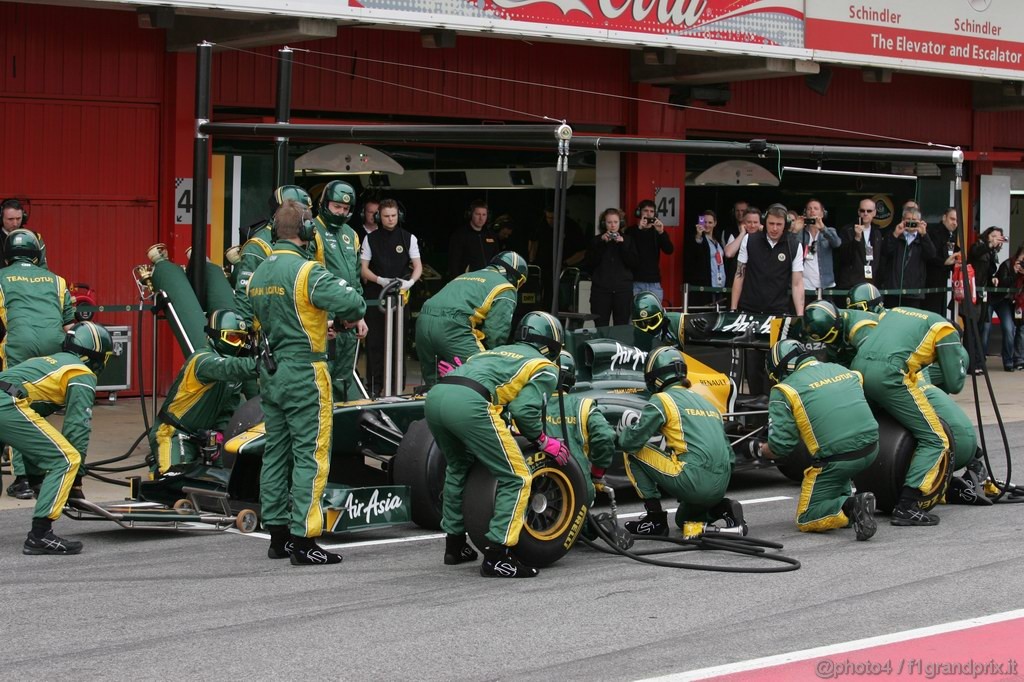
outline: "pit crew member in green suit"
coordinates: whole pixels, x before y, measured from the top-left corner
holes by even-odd
[[[940,521],[937,515],[928,512],[946,491],[952,466],[950,445],[935,407],[923,390],[921,370],[934,363],[946,389],[956,394],[963,388],[968,358],[956,330],[948,320],[932,312],[909,308],[897,307],[886,312],[858,350],[851,367],[863,375],[866,396],[877,403],[913,434],[917,444],[905,478],[900,498],[892,514],[891,524],[899,526],[934,526]]]
[[[350,184],[335,179],[325,186],[319,200],[318,214],[316,220],[315,259],[332,274],[346,281],[361,297],[363,293],[360,275],[361,264],[359,258],[360,241],[358,235],[348,222],[353,212],[355,190]],[[331,317],[331,328],[328,334],[328,360],[335,400],[342,401],[364,398],[355,374],[355,365],[360,340],[365,338],[367,330],[366,323],[361,319],[354,323],[346,324]]]
[[[884,313],[881,294],[872,284],[862,283],[851,290],[846,302],[854,309],[838,311],[830,302],[817,301],[806,307],[803,322],[804,335],[809,341],[825,343],[830,358],[835,357],[840,364],[849,366],[858,348],[874,330],[880,317],[879,312],[866,312],[866,308]],[[988,476],[974,427],[964,411],[943,389],[930,383],[932,374],[942,375],[934,366],[920,373],[920,387],[939,416],[949,428],[953,439],[953,471],[967,467],[963,476],[954,476],[951,480],[946,502],[985,506],[992,504],[985,494],[984,482]]]
[[[682,529],[684,538],[696,538],[708,530],[708,524],[723,518],[728,526],[743,527],[742,505],[724,497],[732,472],[734,455],[726,437],[720,412],[705,398],[691,391],[684,357],[678,349],[664,345],[652,351],[645,362],[644,375],[651,397],[638,417],[624,413],[627,425],[618,433],[617,448],[625,452],[626,473],[644,502],[646,513],[640,520],[625,523],[626,530],[635,535],[668,535],[667,515],[660,503],[664,492],[679,500],[675,523]]]
[[[851,479],[870,465],[878,455],[878,425],[865,398],[860,374],[839,364],[818,362],[802,343],[786,338],[775,344],[767,357],[766,368],[769,379],[775,382],[769,397],[769,432],[767,442],[761,444],[760,456],[770,459],[790,455],[802,441],[814,463],[805,470],[797,511],[796,523],[800,532],[820,532],[852,526],[858,541],[869,540],[876,532],[874,494],[867,492],[852,495]]]
[[[80,322],[71,327],[64,339],[62,350],[54,354],[27,360],[0,373],[0,430],[10,445],[21,452],[28,472],[42,475],[30,531],[23,545],[23,553],[32,555],[49,554],[59,555],[76,554],[82,550],[82,542],[61,538],[52,532],[52,522],[59,517],[70,495],[81,498],[81,465],[88,447],[91,430],[92,407],[95,399],[96,376],[103,368],[113,349],[111,338],[106,329],[92,322]],[[66,414],[60,431],[47,422],[45,417],[62,408]]]
[[[683,314],[665,311],[659,299],[653,294],[649,292],[641,292],[634,297],[631,317],[633,326],[643,333],[653,335],[664,344],[680,347],[684,338],[683,329]]]
[[[163,474],[175,465],[199,460],[200,447],[219,445],[222,439],[221,431],[237,407],[242,382],[256,375],[256,362],[252,356],[248,325],[235,311],[215,310],[210,314],[207,327],[208,346],[193,353],[187,360],[170,388],[149,435],[150,447],[154,457],[151,467],[152,474]]]
[[[253,231],[242,246],[239,261],[234,267],[235,277],[235,297],[236,309],[246,321],[251,323],[253,317],[250,301],[245,293],[250,279],[258,266],[272,254],[273,246],[272,219],[264,224]],[[284,202],[289,199],[298,201],[311,210],[312,201],[308,193],[301,187],[294,185],[283,185],[275,190],[268,201],[271,217]]]
[[[563,331],[559,321],[548,313],[531,312],[524,315],[514,335],[514,343],[479,352],[460,367],[445,376],[427,393],[425,414],[429,427],[445,457],[447,465],[443,492],[442,527],[447,534],[444,564],[452,565],[475,560],[478,554],[467,545],[462,505],[467,478],[473,463],[478,461],[493,474],[497,482],[494,510],[486,535],[488,541],[480,571],[484,577],[527,578],[536,576],[539,571],[522,563],[514,553],[524,521],[531,481],[530,468],[505,419],[513,419],[520,434],[535,444],[539,450],[553,457],[560,466],[568,462],[569,454],[565,445],[555,436],[546,434],[542,414],[549,395],[556,389],[559,371],[552,361],[557,358],[563,344]]]
[[[0,270],[0,327],[8,330],[0,342],[0,369],[12,367],[30,358],[56,353],[60,350],[66,331],[74,322],[75,309],[65,280],[40,265],[42,248],[35,233],[26,229],[15,229],[6,236],[3,249],[7,266]],[[12,450],[11,464],[15,478],[7,490],[8,494],[19,499],[32,499],[32,491],[22,458],[16,450]]]
[[[527,279],[527,263],[518,253],[506,251],[496,255],[484,269],[460,274],[424,304],[416,323],[416,345],[424,383],[429,387],[437,383],[439,371],[446,373],[480,351],[507,343],[517,302],[517,291]]]
[[[331,564],[341,562],[341,555],[324,550],[314,540],[322,534],[324,521],[321,499],[329,472],[333,414],[332,388],[327,362],[328,311],[345,321],[354,322],[364,317],[365,301],[352,287],[309,258],[308,245],[314,239],[315,227],[310,210],[297,200],[286,199],[274,215],[274,251],[252,276],[247,290],[257,330],[265,336],[276,367],[261,363],[260,381],[267,436],[260,479],[263,523],[272,537],[268,553],[271,558],[290,558],[292,564]]]
[[[583,472],[591,472],[587,482],[589,506],[594,504],[597,492],[595,485],[604,486],[603,476],[616,455],[614,430],[609,424],[593,399],[585,398],[569,393],[576,382],[574,357],[568,351],[562,350],[559,357],[559,388],[562,393],[561,398],[557,392],[549,398],[546,411],[546,430],[559,438],[567,434],[566,445]],[[564,421],[562,414],[563,405],[565,413]],[[564,422],[566,431],[561,430]]]

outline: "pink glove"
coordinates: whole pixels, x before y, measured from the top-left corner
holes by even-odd
[[[538,449],[551,456],[559,466],[565,466],[569,459],[569,453],[565,445],[559,439],[547,436],[546,434],[542,433],[536,442]]]
[[[454,359],[454,365],[444,360],[438,361],[438,373],[440,377],[443,377],[462,365],[460,358],[457,355]]]

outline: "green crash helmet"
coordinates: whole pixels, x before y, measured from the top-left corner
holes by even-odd
[[[27,229],[17,229],[10,232],[4,245],[3,252],[4,257],[9,264],[17,260],[25,260],[38,265],[41,252],[41,246],[35,233]]]
[[[251,349],[249,328],[245,320],[231,310],[214,310],[210,315],[205,331],[214,349],[223,355],[240,356],[250,354]]]
[[[860,283],[849,290],[846,300],[846,309],[856,309],[879,314],[884,313],[883,299],[882,295],[878,288],[869,283]]]
[[[665,312],[658,298],[652,292],[641,292],[634,297],[632,307],[632,325],[642,332],[651,334],[660,330],[665,322]]]
[[[312,211],[313,204],[310,196],[306,190],[297,185],[283,185],[275,190],[272,194],[268,202],[271,219],[285,201],[290,199],[298,202]]]
[[[495,255],[488,264],[497,268],[504,274],[509,283],[515,286],[518,291],[527,280],[528,274],[528,265],[525,259],[520,255],[513,251],[504,251]]]
[[[644,366],[644,378],[649,391],[653,394],[664,390],[670,386],[686,379],[687,375],[687,367],[684,355],[677,348],[670,346],[661,346],[650,352]]]
[[[104,367],[113,351],[113,344],[109,332],[101,325],[91,322],[85,321],[76,323],[67,331],[62,346],[62,350],[79,356],[94,374],[98,374]]]
[[[339,180],[333,180],[326,185],[320,197],[318,215],[323,220],[325,225],[336,228],[340,228],[348,223],[351,217],[355,201],[355,189],[349,184]],[[331,201],[349,206],[349,213],[342,215],[333,214],[328,207]]]
[[[547,312],[532,311],[523,316],[514,334],[514,341],[528,344],[536,348],[539,352],[550,360],[555,360],[559,355],[562,349],[564,336],[561,323],[554,317]]]
[[[809,341],[827,344],[834,344],[840,336],[842,324],[839,313],[835,305],[827,301],[814,301],[805,308],[803,319],[803,329],[804,337]]]
[[[558,388],[562,391],[567,392],[572,390],[576,383],[576,364],[573,355],[567,350],[564,349],[560,351],[558,360],[559,372]]]
[[[766,371],[769,378],[776,383],[781,382],[794,371],[801,360],[811,355],[802,343],[793,339],[783,339],[774,345],[766,358]]]

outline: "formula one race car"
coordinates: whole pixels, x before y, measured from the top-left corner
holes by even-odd
[[[335,404],[331,470],[324,502],[327,532],[353,531],[411,521],[424,528],[439,529],[445,463],[423,417],[424,395],[411,395],[374,400],[351,401]],[[789,321],[731,313],[703,313],[682,318],[689,377],[694,387],[718,407],[736,454],[736,469],[773,468],[777,465],[750,456],[749,442],[766,434],[768,408],[763,397],[739,395],[737,377],[741,349],[767,347],[773,338],[794,333]],[[567,333],[567,347],[577,360],[578,383],[573,391],[594,399],[610,424],[622,429],[627,413],[640,411],[648,398],[642,367],[653,339],[628,326]],[[586,473],[572,460],[562,468],[521,441],[533,474],[530,503],[517,554],[530,565],[545,566],[557,560],[571,547],[584,526],[589,506]],[[227,493],[232,508],[258,508],[260,470],[265,437],[262,411],[258,396],[241,407],[230,421],[221,457],[212,463],[184,465],[141,485],[141,499],[173,504],[185,486],[219,488]],[[915,442],[895,421],[880,418],[882,450],[874,467],[857,483],[861,489],[875,491],[880,510],[891,510]],[[466,492],[465,511],[471,537],[480,544],[493,508],[495,481],[486,470],[478,466],[471,474]],[[800,480],[809,458],[799,452],[778,466],[792,480]],[[608,472],[612,486],[628,486],[621,463]]]

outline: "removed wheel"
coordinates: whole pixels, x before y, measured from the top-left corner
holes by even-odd
[[[570,459],[566,466],[560,467],[547,456],[531,452],[526,456],[533,475],[522,532],[514,551],[517,557],[528,565],[540,568],[553,564],[567,553],[577,538],[585,522],[588,510],[587,499],[588,492],[584,475],[575,460]],[[466,527],[472,541],[480,550],[490,542],[485,536],[494,510],[496,482],[491,473],[478,463],[469,474],[463,504]]]
[[[195,508],[190,499],[183,498],[175,501],[172,508],[177,511],[190,512],[195,511]]]
[[[243,509],[236,514],[235,525],[240,532],[245,534],[253,532],[258,526],[258,517],[255,511],[248,509]]]
[[[428,427],[426,420],[417,420],[410,425],[398,447],[392,462],[393,480],[395,484],[408,486],[410,490],[411,518],[418,526],[427,529],[436,530],[440,528],[442,505],[441,500],[445,474],[445,459]]]
[[[886,514],[890,514],[898,501],[909,464],[917,444],[916,440],[910,432],[886,412],[875,410],[875,416],[879,426],[879,452],[874,462],[853,479],[858,492],[872,492],[875,496],[877,509]],[[943,421],[943,426],[950,441],[952,450],[953,439],[947,425]],[[947,474],[951,474],[951,469],[947,466]]]

